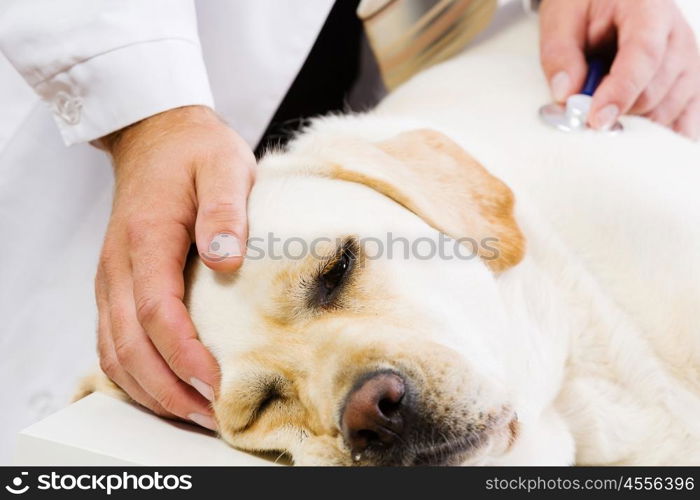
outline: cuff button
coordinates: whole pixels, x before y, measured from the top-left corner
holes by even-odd
[[[80,122],[82,106],[82,101],[79,97],[74,97],[65,92],[61,91],[56,94],[54,99],[53,110],[56,115],[69,125],[75,125]]]

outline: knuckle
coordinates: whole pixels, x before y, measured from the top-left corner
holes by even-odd
[[[102,372],[109,378],[114,381],[120,368],[119,361],[115,358],[115,354],[109,350],[104,342],[98,340],[98,350],[99,366]]]
[[[638,96],[644,89],[642,86],[641,79],[636,75],[631,75],[631,77],[629,78],[619,80],[618,87],[622,93],[626,96]]]
[[[651,120],[662,125],[666,125],[670,124],[673,120],[670,112],[666,109],[657,109],[647,114],[647,117]]]
[[[613,99],[623,104],[625,108],[627,104],[631,104],[642,92],[641,85],[636,78],[617,78],[611,89],[610,94]]]
[[[662,114],[670,114],[670,113],[682,111],[685,103],[685,96],[682,94],[677,92],[673,92],[667,96],[663,105]]]
[[[114,348],[117,359],[120,365],[125,366],[129,364],[134,354],[135,348],[132,341],[126,340],[115,340]]]
[[[634,108],[637,113],[641,114],[645,114],[649,112],[653,109],[654,104],[658,101],[658,97],[656,92],[651,89],[647,89],[642,92],[637,101]]]
[[[175,414],[179,413],[176,408],[176,398],[173,391],[169,390],[166,388],[159,388],[152,396],[160,406],[167,411]]]
[[[153,323],[160,314],[162,309],[162,301],[158,299],[146,296],[147,297],[141,297],[136,299],[136,315],[138,320],[141,325],[145,326]]]
[[[655,40],[650,38],[642,38],[638,43],[638,48],[643,56],[643,57],[647,59],[647,63],[651,65],[656,64],[663,59],[665,48],[662,44]]]
[[[177,372],[179,371],[179,368],[183,366],[187,359],[186,354],[186,350],[178,343],[174,345],[164,357],[167,364]]]
[[[101,371],[109,378],[114,381],[119,367],[117,360],[109,356],[100,355],[99,364]]]
[[[172,413],[164,409],[161,405],[157,403],[153,403],[148,406],[148,407],[152,412],[161,417],[172,417]]]
[[[664,99],[663,105],[658,107],[662,108],[659,114],[661,119],[669,118],[683,111],[684,108],[690,103],[688,94],[683,87],[683,85],[679,85],[668,94]]]
[[[236,209],[236,205],[229,200],[223,199],[218,200],[214,200],[208,201],[202,204],[202,213],[207,216],[228,215],[234,213]]]
[[[205,202],[202,204],[201,211],[202,215],[209,221],[217,223],[224,223],[238,220],[238,204],[234,203],[229,200],[214,200]]]

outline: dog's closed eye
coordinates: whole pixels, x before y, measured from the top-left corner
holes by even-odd
[[[345,241],[339,247],[333,256],[321,269],[311,287],[308,301],[311,308],[318,308],[325,309],[338,306],[338,298],[349,279],[355,267],[359,250],[357,241],[352,238]]]

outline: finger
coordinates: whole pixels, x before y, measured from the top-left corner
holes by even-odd
[[[663,125],[670,126],[683,114],[693,98],[698,92],[698,78],[696,78],[690,73],[683,73],[678,79],[668,94],[660,104],[650,113],[647,116],[652,120]]]
[[[691,139],[696,141],[700,139],[700,96],[696,96],[689,104],[682,114],[676,121],[673,126],[675,131],[688,137]]]
[[[197,248],[205,264],[212,269],[219,271],[233,271],[240,267],[243,260],[247,229],[246,204],[252,181],[252,174],[255,163],[252,153],[244,150],[248,148],[240,147],[231,158],[222,159],[199,170],[196,179],[198,210],[195,229]]]
[[[216,427],[208,402],[195,390],[178,379],[155,348],[137,320],[130,266],[128,260],[128,255],[122,250],[127,248],[127,238],[123,237],[113,242],[113,251],[107,252],[110,257],[104,267],[107,295],[107,303],[112,342],[117,361],[126,373],[153,399],[165,410],[181,418],[193,421],[212,430]]]
[[[593,97],[590,123],[593,128],[604,129],[612,126],[619,116],[628,112],[649,84],[660,68],[667,47],[669,32],[667,23],[659,22],[652,16],[635,16],[633,21],[623,21],[619,28],[618,51],[609,74],[602,82]]]
[[[140,385],[122,368],[117,359],[108,331],[98,339],[98,350],[100,357],[100,367],[104,374],[117,385],[132,399],[136,402],[152,411],[158,415],[168,418],[175,418],[175,415],[163,408],[159,403],[140,387]]]
[[[584,2],[552,2],[544,4],[540,14],[540,54],[542,66],[550,86],[553,98],[557,101],[561,102],[571,95],[578,92],[583,85],[586,74],[586,61],[584,53],[586,42],[587,8]]]
[[[687,51],[685,50],[678,34],[671,34],[667,52],[659,69],[648,85],[643,91],[630,110],[631,114],[646,115],[655,109],[664,99],[669,93],[679,77],[684,67],[687,63]]]
[[[95,282],[95,290],[98,313],[98,340],[97,344],[100,363],[100,367],[104,374],[124,391],[133,400],[157,414],[171,419],[175,416],[166,410],[154,399],[122,368],[117,359],[111,336],[109,309],[102,273],[98,271],[98,275]]]
[[[140,327],[135,318],[135,309],[126,303],[111,305],[110,317],[113,331],[114,349],[120,364],[150,396],[154,399],[165,409],[181,418],[193,421],[205,427],[216,430],[208,403],[198,392],[183,382],[173,373]]]
[[[189,231],[184,226],[176,222],[146,222],[137,224],[130,232],[130,243],[133,278],[133,290],[136,307],[136,316],[150,340],[172,371],[181,379],[199,391],[206,399],[213,401],[219,381],[219,367],[214,357],[201,343],[183,302],[184,292],[183,270],[190,243]]]

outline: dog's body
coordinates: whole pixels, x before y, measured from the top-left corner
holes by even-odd
[[[528,242],[525,260],[498,280],[503,296],[509,298],[507,310],[517,317],[527,316],[539,340],[513,338],[512,387],[520,386],[521,403],[538,423],[529,443],[497,463],[657,464],[700,463],[700,320],[700,197],[700,147],[642,118],[626,118],[626,132],[613,137],[596,134],[562,134],[539,124],[535,109],[550,98],[537,66],[535,25],[526,20],[491,43],[426,72],[392,94],[372,114],[319,125],[313,141],[335,130],[357,133],[374,140],[416,127],[431,127],[446,133],[515,191],[517,220]],[[494,84],[485,95],[485,80]],[[526,412],[518,410],[522,422]]]
[[[550,99],[537,65],[535,23],[525,20],[506,33],[414,78],[367,115],[320,118],[284,152],[264,159],[249,204],[251,237],[311,240],[319,236],[341,239],[342,249],[326,244],[324,260],[350,246],[362,255],[337,304],[317,303],[314,279],[326,279],[320,259],[248,259],[236,277],[224,279],[197,263],[190,281],[189,307],[203,341],[214,353],[222,367],[221,398],[214,404],[223,437],[240,448],[285,450],[301,464],[402,463],[531,464],[700,464],[700,309],[700,205],[696,193],[700,185],[700,150],[697,145],[642,119],[625,119],[626,132],[614,137],[594,133],[562,134],[538,122],[536,107]],[[410,410],[401,414],[402,453],[357,440],[347,413],[367,374],[391,374]],[[498,259],[459,260],[386,258],[369,260],[354,238],[387,234],[435,237],[439,234],[498,239]],[[445,134],[515,192],[515,213],[509,191],[441,134]]]

